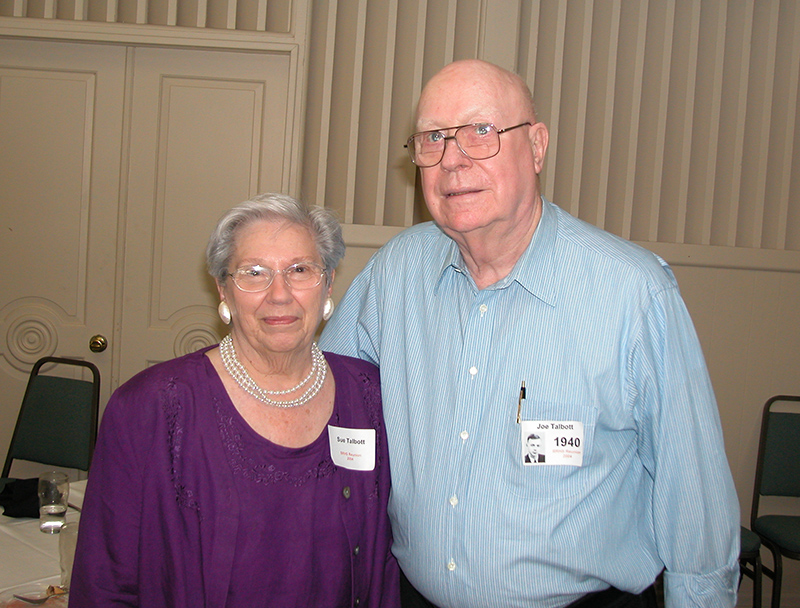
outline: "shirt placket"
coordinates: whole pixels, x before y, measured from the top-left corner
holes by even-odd
[[[454,474],[447,482],[450,486],[446,494],[447,528],[447,542],[446,561],[443,565],[447,572],[448,585],[452,598],[460,579],[470,576],[462,570],[463,545],[469,541],[464,514],[470,499],[468,488],[472,467],[480,464],[473,462],[476,443],[480,436],[480,423],[487,405],[487,388],[490,384],[490,348],[495,317],[492,313],[493,291],[485,290],[477,293],[464,315],[463,348],[457,378],[456,401],[453,408],[456,413],[451,431],[454,447]]]

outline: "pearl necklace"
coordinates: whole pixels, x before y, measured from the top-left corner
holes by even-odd
[[[261,388],[249,374],[236,355],[231,335],[227,335],[219,344],[221,356],[225,369],[242,389],[260,401],[269,405],[286,408],[297,407],[305,404],[317,395],[325,380],[327,373],[327,365],[323,355],[316,343],[312,343],[312,367],[307,377],[294,387],[286,390],[272,391]],[[300,389],[307,384],[313,376],[314,381],[304,394],[293,400],[287,401],[273,400],[270,396],[289,394]]]

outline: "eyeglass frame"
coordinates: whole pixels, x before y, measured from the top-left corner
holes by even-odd
[[[421,168],[431,168],[441,163],[445,154],[448,140],[454,140],[459,150],[463,155],[472,160],[486,160],[499,154],[500,148],[500,135],[523,126],[533,126],[530,120],[516,125],[502,129],[498,129],[493,123],[484,122],[472,123],[440,129],[434,129],[426,130],[414,133],[409,137],[404,147],[407,150],[412,163]],[[477,158],[471,156],[462,148],[457,139],[457,134],[459,130],[465,127],[475,127],[478,126],[489,126],[495,131],[498,137],[498,146],[497,151],[488,156]],[[444,132],[451,130],[455,130],[452,136],[444,136],[441,156],[437,162],[429,165],[420,165],[414,160],[415,153],[410,146],[413,139],[419,135],[429,133]]]
[[[287,287],[303,291],[312,289],[318,286],[322,283],[324,277],[328,277],[328,269],[314,262],[298,262],[280,270],[276,270],[259,264],[255,264],[238,268],[232,273],[225,274],[230,277],[236,288],[245,293],[259,293],[268,289],[273,283],[277,275],[281,274]],[[247,290],[241,287],[237,281],[237,274],[241,274],[245,270],[256,268],[262,269],[271,273],[270,280],[263,288],[256,290]],[[312,285],[300,287],[291,284],[287,277],[286,272],[298,266],[309,266],[318,270],[318,281]]]

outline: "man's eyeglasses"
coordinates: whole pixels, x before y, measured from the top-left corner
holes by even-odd
[[[530,126],[531,122],[526,122],[503,129],[497,129],[493,123],[477,123],[415,133],[409,138],[405,146],[413,163],[419,167],[424,168],[432,167],[440,163],[443,158],[448,140],[454,140],[459,149],[464,155],[473,160],[485,160],[498,154],[500,149],[500,134],[525,126]],[[444,132],[454,130],[453,135],[447,136]]]
[[[256,265],[239,268],[234,272],[229,274],[237,288],[245,292],[260,292],[269,288],[277,274],[282,274],[286,283],[290,288],[298,290],[305,290],[313,288],[320,284],[325,273],[325,269],[315,263],[296,263],[282,270],[275,270],[260,265]]]

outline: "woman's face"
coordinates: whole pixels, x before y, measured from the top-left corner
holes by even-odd
[[[227,302],[231,312],[234,335],[243,348],[254,350],[262,355],[290,354],[307,350],[321,321],[324,302],[331,292],[332,286],[323,278],[319,285],[310,289],[300,290],[289,287],[281,273],[277,272],[271,284],[266,290],[254,293],[244,292],[238,289],[230,276],[224,285],[217,284],[221,299]],[[235,236],[234,251],[228,270],[233,274],[238,268],[259,265],[278,271],[301,262],[310,262],[324,266],[308,229],[291,223],[260,220],[240,228]]]

